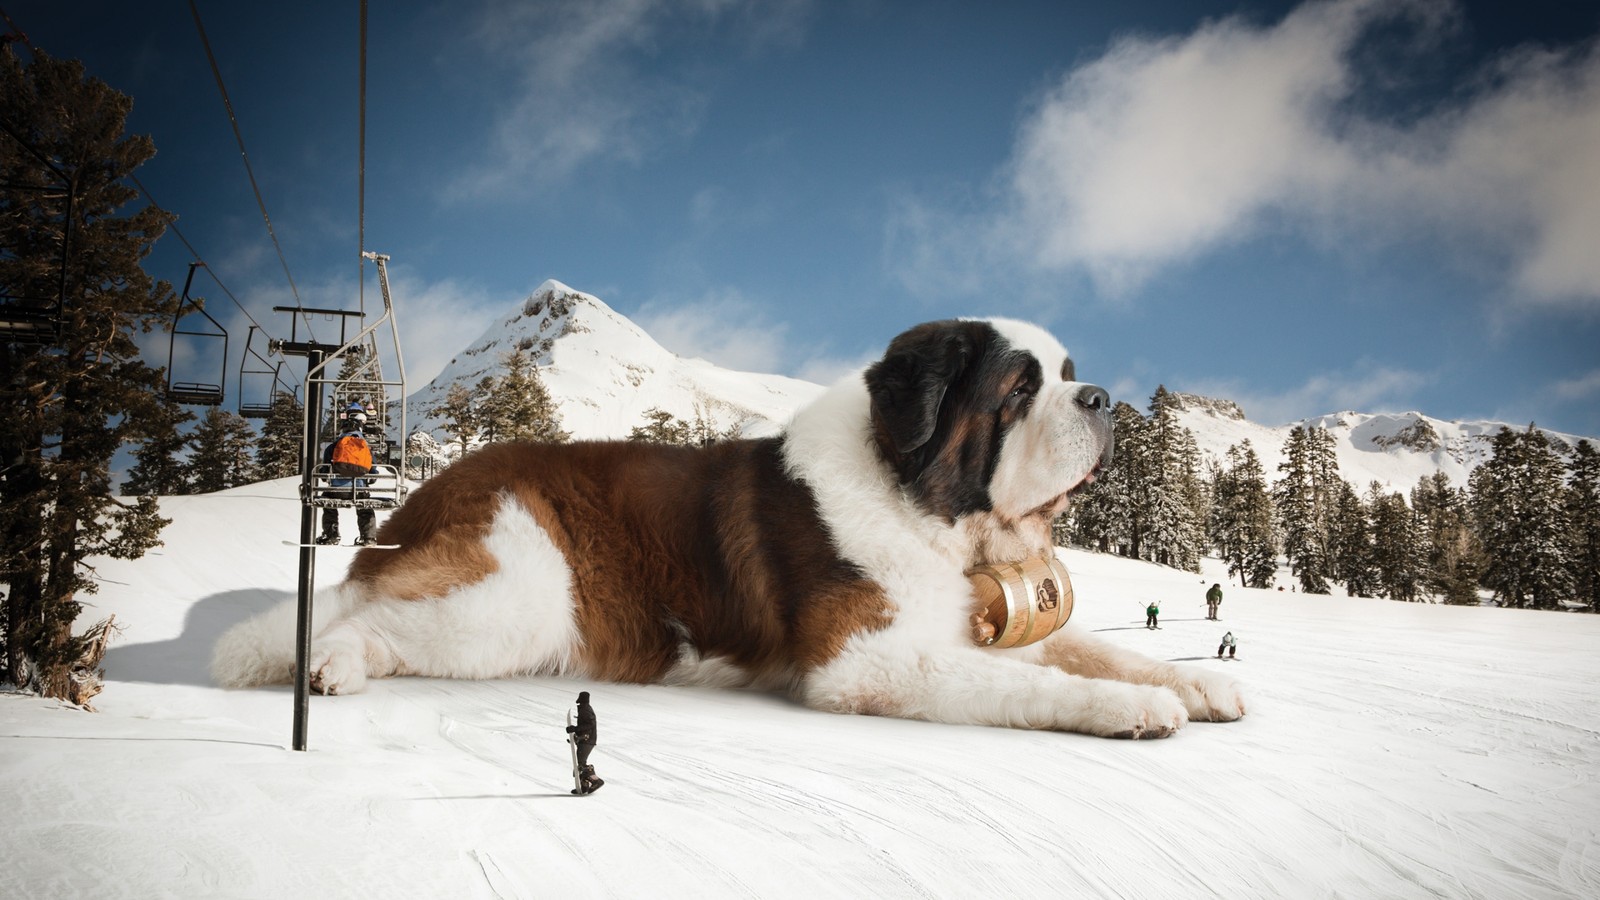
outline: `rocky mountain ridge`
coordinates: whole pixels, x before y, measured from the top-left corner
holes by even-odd
[[[471,388],[486,377],[503,374],[505,355],[518,348],[530,354],[562,415],[562,426],[577,439],[625,438],[651,408],[660,408],[687,422],[704,421],[716,430],[752,435],[776,433],[795,411],[821,394],[823,386],[783,376],[732,371],[699,359],[683,359],[660,346],[645,331],[594,296],[549,279],[511,309],[447,365],[437,377],[408,398],[408,418],[414,427],[443,440],[440,420],[432,412],[455,382]],[[1465,486],[1468,474],[1491,455],[1490,441],[1503,425],[1497,422],[1439,420],[1415,411],[1377,414],[1342,411],[1275,426],[1253,423],[1235,401],[1176,391],[1180,422],[1194,432],[1202,454],[1221,461],[1230,446],[1249,440],[1271,481],[1276,479],[1285,439],[1295,426],[1322,427],[1334,435],[1342,476],[1363,491],[1374,480],[1391,490],[1409,491],[1422,477],[1444,470],[1455,484]],[[1583,438],[1546,431],[1559,450],[1568,450]]]

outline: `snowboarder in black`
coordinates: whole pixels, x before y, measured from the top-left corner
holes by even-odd
[[[574,735],[577,752],[577,761],[584,793],[592,793],[604,784],[603,780],[596,776],[594,768],[588,764],[588,758],[597,743],[597,720],[591,705],[589,692],[585,691],[578,694],[577,707],[577,723],[566,727],[567,732]]]
[[[1206,601],[1208,608],[1208,614],[1207,618],[1213,620],[1218,620],[1218,610],[1223,597],[1223,593],[1219,583],[1214,583],[1206,594]]]

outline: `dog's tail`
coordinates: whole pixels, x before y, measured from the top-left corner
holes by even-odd
[[[244,688],[272,684],[287,684],[293,681],[296,659],[297,599],[290,599],[266,611],[234,626],[223,634],[214,647],[211,664],[212,679],[223,688]],[[354,593],[347,583],[317,591],[313,604],[313,634],[318,633],[326,624],[343,615],[353,604]]]

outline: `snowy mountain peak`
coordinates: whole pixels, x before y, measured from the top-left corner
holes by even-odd
[[[1417,412],[1408,412],[1403,414],[1374,416],[1361,427],[1373,433],[1366,435],[1351,434],[1353,440],[1365,439],[1383,450],[1399,447],[1416,452],[1431,453],[1445,446],[1440,432],[1427,417]]]
[[[596,297],[573,289],[561,282],[553,279],[547,279],[522,302],[523,315],[528,317],[547,316],[553,320],[563,319],[577,307],[587,304],[591,304],[609,311],[608,307]]]
[[[772,432],[798,407],[822,392],[819,386],[781,376],[734,372],[697,360],[684,360],[660,345],[639,327],[598,298],[552,279],[544,281],[449,363],[438,376],[407,399],[409,420],[421,431],[439,433],[444,422],[433,413],[454,383],[473,389],[485,379],[504,375],[506,358],[518,349],[529,354],[562,416],[561,426],[576,439],[624,438],[645,422],[645,411],[657,407],[686,422],[704,421],[719,431],[736,428],[751,432]]]
[[[1347,410],[1309,418],[1275,427],[1259,425],[1243,418],[1223,417],[1200,405],[1188,405],[1179,414],[1179,422],[1192,431],[1202,452],[1219,461],[1225,458],[1227,448],[1248,439],[1259,456],[1269,480],[1276,480],[1286,438],[1295,427],[1325,429],[1333,439],[1342,478],[1361,489],[1375,480],[1390,490],[1408,491],[1423,477],[1443,470],[1457,487],[1465,487],[1469,473],[1492,456],[1492,439],[1504,424],[1490,421],[1445,421],[1416,412],[1372,414]],[[1566,452],[1583,438],[1545,431],[1559,452]]]

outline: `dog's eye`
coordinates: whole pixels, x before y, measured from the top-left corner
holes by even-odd
[[[1072,382],[1076,380],[1075,375],[1075,365],[1072,359],[1068,358],[1062,363],[1061,377],[1064,382]]]

